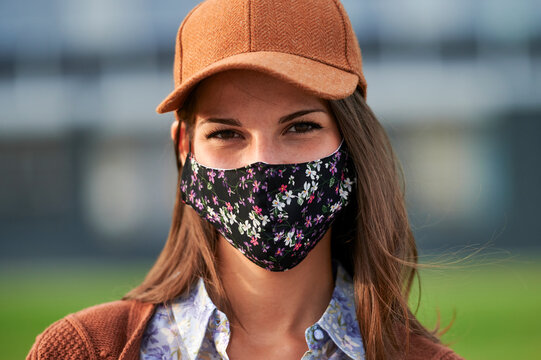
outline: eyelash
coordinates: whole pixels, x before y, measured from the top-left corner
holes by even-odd
[[[287,128],[286,132],[287,132],[294,127],[301,125],[306,126],[310,126],[311,128],[307,130],[303,131],[296,131],[292,134],[303,134],[311,132],[322,128],[322,126],[317,123],[309,121],[300,121],[295,123],[291,124],[291,126]],[[212,130],[208,132],[205,136],[206,139],[214,138],[221,141],[226,141],[234,137],[226,138],[221,138],[217,136],[230,133],[234,135],[240,135],[234,131],[236,130],[228,129],[222,129],[220,130]]]

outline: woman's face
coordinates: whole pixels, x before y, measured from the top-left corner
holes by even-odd
[[[258,72],[245,70],[231,70],[214,75],[202,81],[196,91],[196,102],[194,108],[195,121],[192,144],[192,151],[197,161],[206,166],[226,169],[239,167],[260,161],[272,164],[282,164],[312,161],[327,156],[337,149],[341,141],[341,136],[334,118],[326,102],[278,79]]]

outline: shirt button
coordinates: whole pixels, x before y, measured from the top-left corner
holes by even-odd
[[[322,340],[324,338],[324,334],[322,330],[318,328],[314,330],[314,338],[318,341]]]

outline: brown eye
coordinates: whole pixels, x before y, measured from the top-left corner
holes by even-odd
[[[235,131],[231,130],[218,130],[220,131],[216,131],[209,133],[206,137],[207,139],[214,138],[221,140],[226,140],[235,138],[240,136]]]
[[[298,133],[305,133],[313,131],[321,128],[322,127],[318,124],[313,122],[299,122],[294,124],[289,128],[287,132]]]

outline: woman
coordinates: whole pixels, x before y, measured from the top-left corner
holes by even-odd
[[[90,308],[58,321],[37,338],[28,358],[211,359],[460,359],[455,353],[440,344],[435,335],[425,329],[408,309],[407,298],[416,272],[417,252],[408,222],[398,177],[396,161],[385,133],[366,103],[366,85],[361,66],[361,53],[347,15],[338,0],[208,0],[194,9],[181,24],[177,38],[174,71],[175,89],[156,110],[161,113],[175,111],[176,119],[171,128],[179,173],[176,203],[169,237],[162,253],[142,284],[127,294],[123,300]]]

